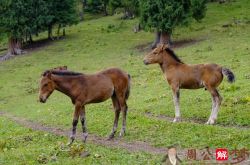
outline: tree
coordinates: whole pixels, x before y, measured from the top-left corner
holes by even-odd
[[[8,54],[13,55],[17,55],[22,53],[21,49],[22,39],[24,33],[27,28],[28,19],[23,13],[27,13],[26,9],[28,4],[24,2],[26,0],[17,0],[14,2],[10,0],[2,0],[0,6],[0,21],[1,33],[7,33],[8,37]]]
[[[108,8],[109,0],[87,0],[87,6],[86,10],[93,13],[103,13],[106,17],[108,14]]]
[[[52,34],[52,30],[53,26],[57,24],[58,26],[58,31],[60,31],[60,28],[65,26],[70,25],[76,24],[79,20],[78,18],[77,5],[77,1],[75,0],[56,0],[50,1],[52,0],[46,0],[47,2],[49,12],[48,13],[48,18],[49,18],[47,22],[48,33],[48,37],[49,39],[53,39]]]
[[[138,15],[139,13],[139,0],[109,0],[109,5],[112,11],[112,15],[117,8],[121,8],[124,9],[124,15],[123,17],[124,19],[131,18]]]
[[[199,21],[205,16],[206,6],[206,0],[151,0],[140,0],[140,22],[142,26],[145,30],[156,30],[156,39],[152,46],[153,49],[159,42],[165,44],[169,44],[171,35],[173,31],[177,26],[184,25],[188,25],[191,19],[189,18],[193,18]]]
[[[22,53],[22,45],[24,38],[29,38],[30,41],[32,41],[32,35],[34,34],[39,35],[37,34],[48,29],[49,39],[52,35],[52,27],[57,23],[59,31],[61,27],[63,27],[77,23],[78,19],[76,4],[76,0],[24,0],[0,0],[0,33],[7,34],[8,38],[8,51],[7,55],[17,55]]]

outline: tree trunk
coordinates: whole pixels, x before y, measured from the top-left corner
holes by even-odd
[[[48,28],[48,38],[49,40],[53,40],[52,31],[52,25],[49,25]]]
[[[59,35],[60,35],[61,24],[58,25],[57,35],[57,39],[61,38],[60,37]]]
[[[161,44],[170,44],[170,34],[167,32],[163,32],[165,31],[161,32],[160,41]]]
[[[65,29],[66,28],[63,28],[63,34],[64,38],[66,34]]]
[[[171,37],[170,33],[166,32],[164,32],[156,31],[155,36],[155,40],[153,44],[151,46],[152,49],[156,48],[158,44],[166,44],[171,45]]]
[[[153,49],[157,47],[157,44],[159,44],[161,36],[161,32],[157,31],[155,33],[155,40],[153,44],[152,42],[151,48]]]
[[[83,11],[80,11],[79,16],[80,14],[80,21],[83,21],[84,20],[84,16]]]
[[[33,43],[32,35],[33,34],[29,33],[29,43]]]
[[[23,51],[21,49],[21,39],[17,39],[12,37],[10,37],[8,43],[8,54],[11,55],[18,55],[22,54]]]
[[[108,4],[104,3],[104,15],[107,16],[108,16],[107,5]]]

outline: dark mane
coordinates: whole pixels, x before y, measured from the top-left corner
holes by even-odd
[[[172,57],[178,62],[183,64],[183,63],[180,59],[174,52],[174,51],[169,48],[164,49],[166,50],[168,54]]]
[[[49,72],[55,75],[62,76],[75,76],[84,75],[81,73],[76,72],[65,70],[49,70],[45,71],[42,75],[44,76],[48,74]]]

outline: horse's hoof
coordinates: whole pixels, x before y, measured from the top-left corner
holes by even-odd
[[[121,131],[119,135],[119,137],[123,137],[125,135],[125,131]]]
[[[205,123],[208,125],[214,125],[215,124],[215,120],[211,119],[210,119]]]
[[[180,122],[181,120],[181,118],[179,117],[175,117],[173,121],[173,123]]]
[[[114,134],[110,134],[108,138],[106,139],[109,141],[113,139],[114,139]]]
[[[83,133],[83,141],[85,144],[88,136],[88,133]]]
[[[70,139],[70,140],[67,144],[67,146],[71,146],[72,145],[74,140]]]

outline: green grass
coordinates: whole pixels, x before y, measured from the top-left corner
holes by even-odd
[[[0,164],[26,164],[24,165],[32,164],[75,164],[125,164],[157,164],[161,161],[161,157],[137,152],[132,154],[122,149],[112,149],[104,147],[91,144],[84,145],[77,142],[71,147],[66,146],[67,139],[64,137],[57,136],[44,132],[33,131],[29,129],[21,127],[15,123],[11,122],[4,118],[0,117],[1,134],[0,145]],[[90,155],[89,157],[82,158],[78,155],[85,151],[89,151]]]
[[[165,81],[158,65],[144,66],[142,60],[145,53],[138,51],[135,47],[152,41],[154,35],[148,32],[133,33],[132,28],[138,20],[122,21],[116,16],[84,21],[78,25],[66,29],[67,35],[65,40],[56,41],[51,45],[23,56],[1,63],[0,68],[1,79],[0,84],[1,93],[0,98],[0,110],[5,111],[22,117],[49,125],[67,128],[71,128],[72,113],[73,107],[69,98],[58,92],[53,93],[46,104],[37,103],[39,77],[44,70],[61,65],[67,65],[70,70],[91,73],[113,66],[119,67],[129,72],[132,77],[132,84],[131,95],[128,102],[129,107],[127,133],[123,140],[130,141],[145,141],[155,146],[167,147],[173,144],[178,144],[183,148],[225,147],[230,149],[246,147],[250,148],[250,129],[227,128],[219,126],[210,126],[185,122],[176,124],[147,117],[144,112],[151,112],[157,115],[165,115],[174,117],[174,109],[171,90]],[[200,23],[193,22],[189,27],[181,27],[176,29],[173,36],[173,40],[196,39],[206,39],[195,44],[175,50],[183,61],[190,64],[203,63],[216,63],[232,69],[236,76],[236,82],[232,85],[225,81],[220,85],[219,90],[224,99],[218,115],[218,124],[232,126],[250,126],[250,100],[250,90],[249,86],[250,76],[249,68],[250,46],[250,5],[247,0],[241,0],[223,5],[215,3],[209,4],[206,18]],[[181,108],[182,118],[206,121],[210,114],[211,101],[210,94],[203,90],[181,90]],[[87,119],[89,132],[105,138],[111,130],[114,116],[110,100],[100,104],[87,105]],[[117,155],[112,153],[117,162],[124,162]],[[233,24],[228,29],[221,26],[225,24]],[[52,146],[56,145],[56,140],[47,142]],[[98,150],[98,146],[93,146],[93,150]],[[42,148],[37,144],[37,150]],[[39,37],[46,37],[45,33]]]

